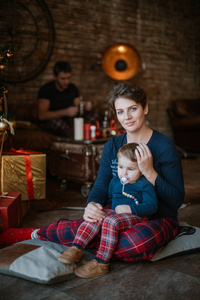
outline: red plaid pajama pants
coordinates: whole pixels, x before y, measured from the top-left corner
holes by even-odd
[[[70,137],[71,133],[72,135],[72,129],[71,131],[70,127],[64,119],[60,118],[56,119],[50,120],[40,122],[39,125],[39,127],[43,130],[59,136],[64,137]]]
[[[114,210],[108,209],[104,210],[106,214],[104,219],[95,223],[84,221],[80,226],[77,231],[75,238],[72,245],[78,245],[85,249],[86,247],[93,239],[101,231],[100,243],[98,251],[95,256],[107,262],[111,259],[117,245],[118,241],[119,232],[129,228],[139,222],[141,222],[142,218],[132,214],[116,214]]]
[[[112,257],[112,259],[116,259],[126,261],[134,261],[151,260],[151,259],[156,251],[167,244],[171,240],[175,238],[178,232],[178,222],[169,218],[160,218],[153,220],[142,220],[138,223],[134,225],[130,228],[122,231],[119,234],[118,242]],[[43,227],[37,232],[40,239],[71,246],[74,240],[76,234],[79,227],[83,222],[83,218],[78,220],[74,220],[62,219],[52,223]],[[99,248],[100,244],[100,231],[87,246],[87,250],[92,252],[96,254]]]

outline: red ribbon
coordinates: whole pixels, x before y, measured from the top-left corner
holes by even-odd
[[[20,150],[14,150],[16,149],[12,148],[8,150],[10,151],[1,153],[7,155],[24,155],[25,167],[26,176],[27,186],[27,191],[29,200],[33,200],[34,198],[34,193],[32,177],[31,162],[30,154],[39,154],[42,152],[30,151],[26,151],[22,148],[18,149]]]
[[[22,148],[18,149],[20,150],[14,150],[16,149],[12,148],[8,150],[10,151],[8,152],[4,152],[1,154],[8,155],[13,155],[17,154],[22,155],[39,154],[43,153],[42,152],[32,151],[27,151]]]

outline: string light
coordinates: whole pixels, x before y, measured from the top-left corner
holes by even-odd
[[[3,71],[6,67],[8,63],[10,58],[12,58],[13,54],[13,53],[10,48],[10,46],[7,46],[3,48],[0,48],[0,71]]]

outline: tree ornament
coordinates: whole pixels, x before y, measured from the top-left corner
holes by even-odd
[[[9,60],[13,55],[12,51],[10,50],[10,46],[5,46],[7,47],[0,48],[0,71],[2,71],[6,68],[6,64],[7,65]]]
[[[9,120],[9,124],[10,124],[9,129],[10,131],[10,125],[11,127],[16,128],[16,121],[15,120],[11,120],[10,122]]]
[[[9,49],[8,48],[6,55],[8,58],[11,58],[13,55],[12,51]]]
[[[6,131],[2,132],[1,130],[0,133],[0,141],[2,141],[2,137],[4,142],[6,140],[8,136],[8,132]]]
[[[2,64],[0,64],[0,70],[3,71],[5,69],[6,65]]]
[[[1,132],[5,132],[8,128],[9,126],[7,122],[5,122],[2,118],[0,121],[0,130]]]

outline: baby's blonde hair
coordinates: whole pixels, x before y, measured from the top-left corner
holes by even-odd
[[[138,143],[130,143],[123,145],[119,150],[117,154],[118,159],[120,155],[122,155],[129,159],[130,161],[135,162],[137,161],[137,157],[136,156],[135,151],[138,145]]]

